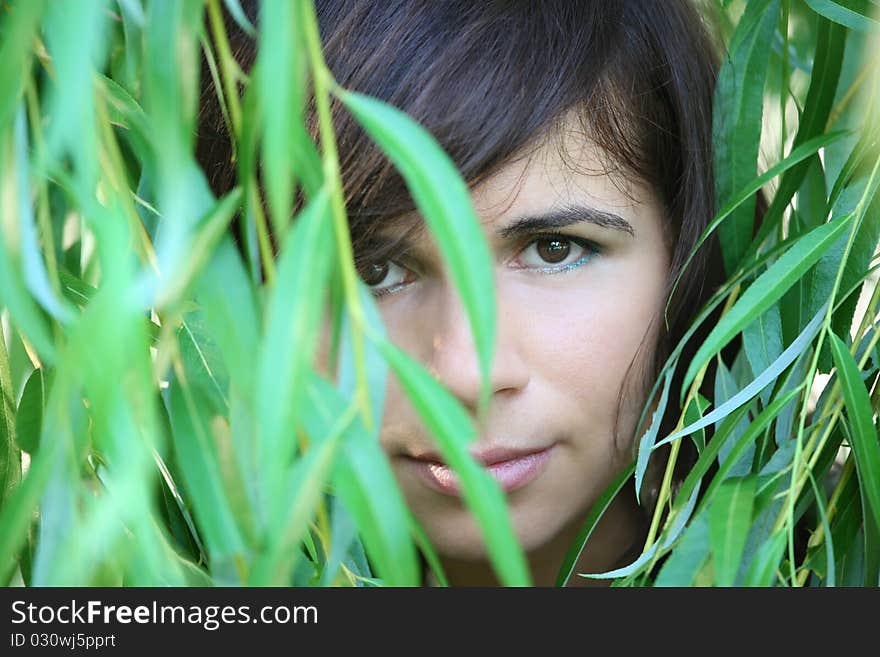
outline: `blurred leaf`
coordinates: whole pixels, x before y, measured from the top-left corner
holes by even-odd
[[[738,571],[752,517],[756,479],[753,475],[748,477],[731,479],[723,482],[718,489],[709,509],[709,531],[712,549],[712,555],[716,581],[719,586],[732,586]]]
[[[778,18],[780,0],[754,0],[747,4],[729,45],[729,53],[719,72],[714,101],[713,126],[714,157],[717,195],[721,205],[726,204],[738,190],[755,177],[763,113],[763,92],[770,51],[766,44],[770,43]],[[751,240],[755,206],[753,198],[735,210],[719,228],[719,233],[725,268],[729,274],[736,269]]]
[[[35,369],[29,377],[22,394],[15,420],[15,437],[21,449],[33,455],[38,450],[46,398],[44,377],[42,369]]]
[[[5,91],[0,96],[0,135],[4,132],[7,125],[11,122],[20,101],[32,53],[31,43],[37,32],[45,5],[44,0],[19,0],[13,3],[6,3],[0,24],[0,87]]]
[[[404,113],[375,99],[355,93],[342,91],[339,97],[375,141],[379,144],[402,174],[413,198],[435,238],[467,311],[473,333],[483,380],[481,409],[488,400],[489,375],[494,349],[496,314],[491,252],[471,203],[469,192],[453,163],[431,135]]]
[[[184,482],[192,500],[194,513],[212,558],[227,558],[243,552],[244,542],[228,501],[221,474],[218,453],[210,432],[210,404],[201,390],[193,385],[186,389],[182,383],[175,383],[169,387],[169,413],[173,429],[173,441],[178,461],[184,465],[181,470]]]
[[[694,357],[685,377],[683,388],[687,388],[705,362],[721,349],[754,318],[770,308],[795,281],[809,269],[850,225],[854,215],[844,215],[813,230],[799,240],[750,285],[729,311],[720,319]]]
[[[21,481],[21,453],[19,447],[20,441],[17,435],[16,396],[11,377],[10,364],[2,328],[0,328],[0,510],[2,510],[7,501]],[[3,572],[3,564],[0,560],[0,576]]]
[[[332,263],[332,221],[328,196],[324,193],[315,198],[298,217],[291,229],[279,258],[276,282],[268,302],[266,331],[257,367],[257,406],[259,469],[264,519],[276,515],[270,508],[282,501],[278,496],[283,476],[297,450],[293,433],[298,423],[306,388],[306,374],[313,360],[319,326],[323,316],[322,312],[329,269]]]
[[[332,471],[337,451],[343,436],[349,430],[351,414],[338,418],[328,435],[313,438],[312,444],[297,460],[289,474],[283,490],[278,491],[279,498],[273,506],[273,512],[277,514],[271,517],[271,531],[266,532],[264,539],[267,543],[255,562],[248,581],[249,586],[285,585],[298,559],[300,541],[308,529],[308,523],[321,498],[326,483]]]
[[[476,430],[470,418],[459,402],[438,382],[418,364],[390,343],[382,341],[378,344],[412,403],[414,408],[438,444],[445,463],[458,475],[464,500],[474,514],[483,534],[492,566],[504,586],[528,586],[530,578],[525,558],[516,538],[502,491],[495,480],[473,458],[468,451],[468,446],[476,437]]]
[[[252,37],[256,35],[256,29],[250,21],[242,8],[239,0],[223,0],[226,8],[237,24],[245,33]]]
[[[301,123],[307,75],[303,33],[298,4],[283,0],[266,0],[260,4],[259,27],[259,50],[257,56],[255,80],[260,92],[263,133],[262,154],[266,195],[276,236],[284,236],[289,221],[293,199],[294,172],[291,166],[299,160],[290,157],[298,149],[293,142],[307,137],[303,130],[294,130],[293,125]]]
[[[419,584],[420,578],[415,549],[409,534],[409,524],[407,507],[389,463],[378,442],[378,436],[369,435],[360,422],[356,421],[344,442],[340,456],[336,463],[332,481],[335,489],[353,516],[361,533],[365,546],[378,574],[389,586],[413,586]],[[315,376],[311,380],[307,418],[312,420],[312,426],[306,425],[310,433],[325,434],[334,420],[344,414],[346,403],[338,391],[320,377]]]
[[[206,329],[214,339],[232,382],[236,385],[238,393],[244,395],[252,405],[255,377],[253,358],[258,349],[260,330],[257,302],[251,282],[245,270],[240,256],[229,235],[225,235],[213,251],[210,259],[202,269],[195,284],[195,290]]]
[[[873,19],[838,3],[831,0],[805,0],[806,4],[816,12],[830,21],[857,31],[875,31],[880,27],[880,23]]]

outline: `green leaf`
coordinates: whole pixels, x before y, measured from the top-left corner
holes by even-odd
[[[258,454],[262,511],[264,519],[276,515],[271,506],[282,502],[277,491],[296,451],[295,431],[298,424],[306,388],[306,375],[313,360],[330,266],[332,262],[332,228],[329,199],[325,192],[312,201],[298,217],[291,228],[278,262],[276,283],[268,302],[266,334],[259,357],[257,372],[257,394]]]
[[[829,333],[833,358],[838,372],[851,429],[849,436],[856,464],[865,525],[871,525],[875,528],[880,527],[880,446],[877,429],[874,424],[871,402],[856,363],[845,344],[833,333]],[[870,580],[876,580],[876,574]]]
[[[709,529],[716,582],[718,586],[733,586],[739,567],[751,523],[757,477],[752,476],[730,479],[721,484],[709,508]]]
[[[469,455],[468,446],[476,437],[476,430],[468,414],[457,400],[421,366],[389,342],[382,341],[377,344],[394,371],[414,408],[438,444],[445,463],[458,475],[464,500],[474,514],[483,534],[490,561],[502,584],[508,586],[529,586],[530,578],[525,557],[515,535],[503,493],[495,480]]]
[[[769,309],[824,253],[851,224],[854,215],[848,214],[833,220],[811,231],[790,247],[786,252],[752,283],[730,310],[720,319],[694,357],[685,377],[682,388],[687,390],[700,368],[718,352],[755,317]]]
[[[779,531],[773,535],[761,545],[750,565],[743,582],[743,586],[750,587],[766,587],[772,585],[776,577],[776,573],[787,543],[788,531]]]
[[[294,141],[306,136],[303,130],[294,130],[294,125],[302,121],[307,73],[306,60],[303,50],[304,40],[300,14],[297,5],[287,0],[268,0],[260,4],[259,27],[259,48],[256,65],[255,80],[260,93],[260,108],[263,128],[262,149],[263,165],[266,194],[276,235],[284,236],[289,222],[293,198],[294,172],[290,166],[301,161],[290,156],[297,151]]]
[[[716,190],[720,204],[727,203],[734,193],[755,177],[763,114],[763,93],[770,52],[769,45],[778,19],[780,0],[754,0],[747,4],[729,46],[729,53],[719,73],[714,100],[713,126],[714,159],[716,175]],[[736,269],[751,240],[754,218],[755,200],[751,199],[737,208],[719,229],[725,268],[730,273]]]
[[[751,382],[698,421],[689,425],[658,442],[655,447],[692,433],[724,418],[730,413],[752,399],[780,375],[808,346],[819,331],[823,322],[827,306],[823,306],[797,338],[767,369],[762,372]],[[741,300],[746,299],[747,292]]]
[[[657,407],[653,415],[651,425],[639,441],[637,458],[635,468],[635,485],[637,500],[639,499],[643,478],[648,466],[650,456],[655,447],[656,440],[667,404],[669,391],[675,369],[671,366],[667,371],[664,381],[662,393]]]
[[[46,387],[42,369],[36,369],[32,373],[27,382],[23,391],[15,419],[15,436],[19,446],[25,451],[33,455],[37,450],[39,445],[46,395],[45,391]]]
[[[3,333],[2,327],[0,327],[0,508],[1,510],[21,481],[21,453],[19,447],[20,443],[17,437],[16,396],[11,377],[10,364]],[[0,575],[3,570],[2,562],[0,562]]]
[[[380,577],[390,586],[414,586],[419,584],[420,577],[415,548],[409,534],[408,510],[389,463],[378,442],[378,436],[369,435],[360,421],[355,421],[349,435],[345,440],[332,476],[333,486],[354,518],[361,533],[365,547]],[[309,433],[326,433],[334,419],[345,413],[346,401],[332,385],[317,376],[313,376],[311,381],[306,426]]]
[[[5,91],[0,97],[0,134],[5,133],[6,126],[11,122],[21,98],[33,50],[32,40],[35,36],[40,24],[40,19],[46,3],[41,0],[21,0],[13,3],[6,3],[0,24],[0,87]]]
[[[195,515],[212,558],[227,558],[243,552],[244,542],[225,491],[216,445],[210,429],[210,403],[203,392],[196,386],[185,388],[182,382],[174,382],[169,389],[169,413],[173,429],[172,436],[178,462],[185,465],[181,469],[183,480],[193,504]]]
[[[271,528],[265,535],[267,544],[256,560],[248,581],[249,586],[287,585],[301,550],[300,542],[308,531],[308,524],[321,500],[325,485],[331,474],[339,446],[345,434],[349,430],[352,414],[338,418],[328,435],[313,437],[313,443],[297,460],[289,474],[283,490],[278,491],[279,500],[274,504]]]
[[[806,4],[817,13],[830,21],[857,31],[871,32],[872,31],[876,32],[880,26],[880,22],[831,0],[805,0]]]
[[[846,39],[846,31],[833,23],[820,19],[818,29],[816,47],[810,79],[810,84],[804,104],[804,110],[799,118],[798,129],[792,144],[792,151],[813,138],[824,133],[834,99],[840,76]],[[816,160],[812,158],[789,169],[782,177],[764,221],[774,224],[781,218],[793,195],[801,185],[810,167],[811,162]]]
[[[772,306],[758,317],[743,330],[743,337],[745,352],[753,372],[763,372],[783,351],[782,323],[779,304]],[[772,387],[767,387],[762,394],[762,403],[767,404],[772,393]]]
[[[253,401],[255,376],[253,358],[258,349],[260,330],[257,303],[253,287],[231,237],[227,235],[220,242],[196,281],[195,290],[206,332],[213,337],[231,379],[237,388],[237,392],[247,398],[249,406]]]
[[[379,144],[401,173],[415,202],[435,237],[469,317],[483,379],[481,409],[489,401],[489,375],[494,349],[496,314],[491,252],[471,203],[468,189],[450,158],[431,135],[404,113],[380,101],[357,93],[341,91],[340,98],[373,139]]]
[[[691,586],[698,573],[702,568],[709,555],[710,548],[709,525],[707,514],[703,513],[695,517],[677,545],[663,565],[654,583],[655,587],[682,587]]]

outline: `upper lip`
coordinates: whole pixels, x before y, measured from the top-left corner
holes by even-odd
[[[484,466],[488,466],[524,457],[528,455],[534,454],[545,451],[551,446],[543,446],[539,447],[527,448],[489,447],[470,452],[476,461]],[[410,453],[405,455],[412,459],[432,463],[444,463],[444,459],[438,452],[432,451],[425,451],[414,454]]]

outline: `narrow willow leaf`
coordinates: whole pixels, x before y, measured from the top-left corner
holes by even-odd
[[[836,587],[835,558],[835,551],[832,534],[828,520],[824,495],[820,490],[812,473],[813,472],[807,471],[816,500],[816,507],[820,516],[821,524],[824,534],[823,543],[825,547],[826,557],[825,585],[829,587]]]
[[[668,401],[668,395],[675,368],[670,366],[666,374],[659,403],[653,415],[651,425],[639,441],[637,459],[635,469],[635,488],[638,501],[643,480],[649,461],[649,457],[655,446],[656,440]]]
[[[0,508],[0,582],[6,582],[15,566],[18,553],[27,540],[27,533],[33,519],[34,513],[52,474],[52,455],[48,449],[33,458],[27,474]]]
[[[195,236],[190,245],[189,255],[185,262],[179,267],[173,280],[167,281],[158,294],[155,305],[160,308],[177,300],[183,295],[199,272],[203,269],[219,241],[227,231],[229,223],[241,204],[242,193],[240,188],[234,188],[216,203],[195,228]]]
[[[820,19],[817,34],[816,47],[810,79],[810,84],[804,104],[804,110],[799,118],[798,129],[792,144],[792,150],[797,148],[816,136],[824,133],[834,99],[840,76],[846,38],[846,31],[833,23]],[[783,176],[764,220],[775,224],[789,203],[793,195],[801,185],[810,166],[809,160],[790,168]]]
[[[367,387],[366,393],[370,402],[371,415],[377,432],[383,415],[388,369],[387,363],[373,341],[366,341],[364,345],[364,363],[366,371]],[[342,321],[337,380],[337,387],[345,397],[352,398],[357,394],[357,384],[355,356],[351,331],[351,316],[344,312]],[[358,296],[370,334],[385,339],[385,331],[376,300],[362,281],[358,281]]]
[[[683,387],[688,387],[701,367],[716,353],[720,350],[755,317],[768,309],[811,267],[851,224],[854,215],[844,215],[811,231],[792,245],[787,251],[750,285],[736,303],[719,321],[696,354],[685,376]]]
[[[329,199],[325,192],[311,202],[298,217],[291,229],[279,258],[276,283],[269,300],[266,334],[259,357],[257,377],[257,421],[259,429],[258,446],[262,510],[266,518],[277,515],[269,509],[281,501],[276,492],[296,451],[295,433],[306,388],[306,375],[314,357],[328,271],[331,264],[332,228]]]
[[[747,5],[729,45],[729,54],[720,71],[715,93],[713,119],[713,137],[717,195],[721,204],[727,203],[735,192],[755,176],[763,113],[763,92],[770,52],[766,45],[770,42],[778,19],[779,0],[754,0]],[[751,241],[755,202],[752,198],[738,208],[719,229],[725,268],[729,273],[734,271]]]
[[[17,171],[19,235],[19,248],[25,283],[33,296],[48,313],[60,322],[68,323],[73,317],[72,309],[63,297],[59,297],[54,289],[41,253],[30,189],[27,134],[24,105],[16,115],[14,135],[15,163]]]
[[[464,500],[475,516],[482,531],[490,561],[502,584],[508,586],[529,586],[530,577],[524,555],[515,535],[503,493],[495,480],[469,454],[468,445],[476,439],[476,430],[472,421],[460,403],[422,367],[389,342],[379,341],[378,346],[389,363],[418,414],[436,441],[446,464],[453,469],[459,479]]]
[[[840,290],[846,290],[857,283],[862,278],[869,267],[880,239],[880,202],[876,197],[864,217],[852,242],[852,247],[845,263],[840,285]],[[857,289],[850,294],[842,296],[842,302],[833,315],[832,324],[832,330],[838,335],[845,335],[850,332],[856,313],[861,284]]]
[[[832,0],[805,0],[806,4],[817,13],[831,21],[857,31],[872,32],[876,32],[880,26],[880,22],[873,19]]]
[[[226,558],[244,551],[244,542],[232,512],[224,488],[216,447],[212,438],[207,414],[210,407],[201,391],[196,386],[184,391],[182,383],[176,382],[170,386],[169,413],[173,429],[172,437],[178,461],[186,466],[181,469],[185,486],[192,501],[195,515],[212,558]]]
[[[772,585],[776,577],[776,573],[787,543],[788,532],[781,531],[774,534],[762,544],[750,565],[743,582],[743,586],[750,587],[766,587]]]
[[[435,237],[469,317],[483,379],[482,406],[488,401],[489,375],[494,349],[496,314],[491,252],[471,203],[468,190],[454,164],[430,134],[404,113],[378,100],[352,92],[342,92],[340,98],[375,141],[379,144],[401,173],[415,202]]]
[[[745,352],[753,372],[761,372],[767,369],[783,351],[782,323],[779,304],[772,306],[758,317],[743,330],[743,339]],[[773,388],[769,385],[761,394],[762,403],[767,404]]]
[[[693,492],[682,509],[678,513],[672,523],[670,528],[665,531],[662,539],[656,542],[639,556],[635,561],[624,567],[601,573],[580,574],[581,577],[593,579],[610,579],[626,577],[631,575],[653,560],[658,553],[666,550],[673,545],[684,529],[696,505],[699,493],[699,485]]]
[[[745,415],[747,408],[741,407],[727,418],[713,437],[688,474],[680,489],[674,504],[675,509],[682,500],[687,499],[711,467],[721,448],[725,444],[734,428]],[[771,405],[761,411],[751,424],[745,434],[741,436],[714,478],[704,498],[709,499],[714,490],[726,476],[727,471],[731,466],[777,415],[779,411],[799,393],[800,387],[776,398]]]
[[[735,211],[745,202],[754,196],[765,184],[792,167],[805,160],[812,157],[821,149],[838,142],[849,133],[845,131],[834,131],[814,138],[795,149],[786,157],[759,176],[753,179],[738,193],[734,195],[731,200],[722,207],[701,235],[691,253],[686,260],[673,285],[671,299],[681,279],[699,248],[731,214]],[[753,245],[762,243],[774,226],[768,222],[761,225],[758,237],[753,241]]]
[[[719,360],[717,368],[714,391],[716,404],[721,407],[736,395],[738,386],[732,375],[723,362]],[[720,465],[724,465],[734,445],[749,427],[749,418],[747,413],[734,427],[729,437],[721,447],[718,457]],[[754,443],[732,466],[728,471],[728,475],[737,477],[746,475],[750,471],[755,448]],[[718,429],[720,423],[716,423],[716,430]],[[742,353],[738,358],[742,358]]]
[[[256,35],[256,29],[248,18],[240,3],[240,0],[223,0],[226,8],[237,24],[245,33],[252,37]]]
[[[33,371],[24,388],[15,419],[15,437],[20,448],[32,455],[38,450],[46,396],[46,386],[43,374],[43,370],[38,368]],[[0,349],[4,348],[0,344]]]
[[[11,122],[20,101],[33,51],[32,43],[40,24],[40,19],[46,3],[42,0],[18,0],[0,16],[0,87],[5,91],[0,96],[0,134],[4,133]]]
[[[3,333],[0,327],[0,508],[1,510],[21,481],[21,461],[20,442],[17,438],[16,395],[12,382],[9,358]],[[0,562],[0,573],[2,573],[2,562]]]
[[[296,149],[293,141],[303,136],[303,131],[293,131],[293,124],[301,122],[305,95],[306,61],[303,51],[304,40],[302,32],[300,13],[296,4],[285,0],[268,0],[260,4],[259,29],[259,48],[256,65],[255,81],[260,92],[263,134],[262,153],[266,194],[276,235],[283,236],[288,225],[293,201],[294,171],[290,168],[294,161],[291,155]]]
[[[692,585],[697,574],[701,570],[709,555],[710,551],[709,523],[707,513],[697,515],[689,526],[661,569],[654,583],[658,587],[686,587]]]
[[[692,433],[722,419],[732,411],[749,401],[774,380],[806,349],[820,330],[827,308],[823,306],[797,338],[766,370],[762,372],[750,383],[700,420],[674,433],[657,443],[655,447]]]
[[[842,388],[851,428],[850,438],[858,476],[865,523],[873,522],[875,527],[880,527],[880,446],[877,429],[874,424],[871,402],[860,375],[858,367],[843,341],[831,332],[830,335],[832,353]]]
[[[207,331],[214,339],[225,363],[231,381],[236,385],[238,393],[245,396],[251,404],[255,378],[253,355],[257,353],[260,331],[257,303],[254,290],[232,238],[227,234],[213,251],[210,259],[200,273],[195,285],[195,290]]]
[[[389,463],[378,442],[378,436],[368,434],[360,421],[355,421],[349,436],[345,439],[332,478],[334,488],[354,518],[377,573],[390,586],[415,586],[420,582],[416,551],[409,534],[408,510]],[[306,426],[309,433],[326,433],[333,420],[345,413],[346,401],[333,386],[316,376],[311,378]]]
[[[632,476],[635,469],[635,464],[631,464],[628,468],[624,469],[605,490],[593,505],[579,532],[578,536],[568,550],[556,578],[555,586],[560,587],[567,586],[576,564],[596,526],[605,512]]]
[[[439,557],[424,529],[415,516],[410,511],[409,515],[410,523],[410,531],[418,548],[421,550],[430,573],[433,573],[438,585],[442,587],[449,587],[450,585]],[[427,580],[428,573],[425,574]]]
[[[756,476],[727,480],[721,484],[709,508],[709,526],[714,570],[717,586],[733,586],[738,570],[752,517],[752,510],[755,498]]]
[[[273,507],[278,516],[273,518],[272,531],[265,533],[268,544],[256,560],[248,581],[249,586],[286,585],[297,561],[300,550],[299,543],[308,531],[308,523],[321,499],[325,485],[331,474],[338,449],[349,422],[343,418],[341,425],[334,428],[329,435],[318,438],[296,461],[283,491],[279,491],[280,500]]]

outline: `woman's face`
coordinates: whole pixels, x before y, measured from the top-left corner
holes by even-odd
[[[556,141],[544,143],[529,157],[511,163],[472,190],[472,200],[493,254],[497,305],[496,349],[491,377],[491,403],[471,452],[484,463],[506,491],[515,530],[527,552],[539,550],[587,513],[592,504],[628,460],[632,437],[645,397],[645,377],[653,352],[669,263],[661,204],[652,191],[638,182],[614,182],[604,171],[598,148],[573,129],[565,132],[563,160]],[[428,231],[423,230],[387,262],[370,267],[364,277],[374,290],[391,340],[423,364],[473,413],[480,394],[480,374],[466,313]],[[442,556],[477,560],[485,555],[479,529],[458,494],[455,476],[440,463],[435,444],[394,377],[389,378],[381,438],[405,497]],[[620,390],[632,362],[633,368],[619,411]],[[382,234],[392,239],[405,229],[400,226]]]

